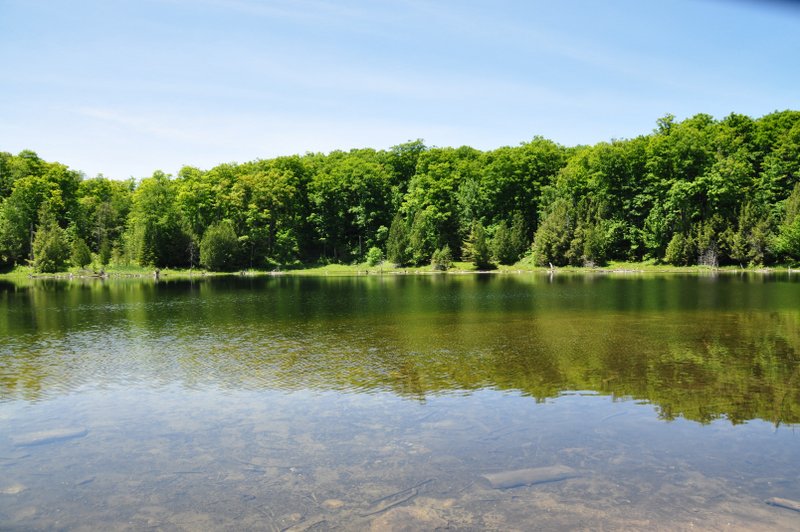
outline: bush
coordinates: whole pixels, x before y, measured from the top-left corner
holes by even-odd
[[[447,271],[452,265],[452,254],[448,245],[434,251],[432,256],[431,265],[434,270],[441,271]]]
[[[372,267],[377,265],[381,263],[384,259],[383,253],[381,249],[377,247],[373,247],[368,250],[366,257],[368,265]]]

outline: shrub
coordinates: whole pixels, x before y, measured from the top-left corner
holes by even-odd
[[[434,270],[441,271],[447,271],[452,265],[452,254],[448,245],[434,251],[432,256],[431,265]]]
[[[384,259],[383,253],[381,249],[377,247],[373,247],[368,250],[366,257],[368,265],[372,267],[377,265],[381,263]]]

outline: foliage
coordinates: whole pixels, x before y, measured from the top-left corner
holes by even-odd
[[[431,208],[427,208],[416,213],[410,232],[408,249],[410,253],[412,263],[416,265],[420,265],[428,263],[440,240],[435,221],[435,215],[431,212]]]
[[[551,207],[549,212],[537,230],[534,239],[532,253],[534,263],[541,266],[553,265],[562,266],[567,264],[567,254],[570,248],[573,229],[573,223],[570,206],[566,200],[557,200]]]
[[[464,249],[471,252],[476,224],[484,228],[495,261],[511,265],[529,250],[537,265],[577,265],[648,259],[686,264],[766,264],[800,261],[800,219],[796,187],[800,181],[800,111],[779,111],[756,119],[734,113],[718,121],[703,113],[680,121],[670,114],[659,119],[651,134],[587,146],[564,147],[539,136],[521,145],[481,151],[468,147],[450,148],[428,147],[419,139],[384,150],[362,149],[223,164],[207,170],[184,166],[174,179],[160,171],[142,180],[115,181],[99,176],[89,179],[59,163],[43,161],[33,152],[0,153],[0,268],[10,268],[32,261],[32,244],[40,226],[39,212],[45,204],[61,228],[70,227],[69,240],[82,239],[101,264],[115,262],[162,267],[195,265],[200,242],[211,227],[227,219],[238,238],[237,264],[260,268],[314,261],[348,263],[362,260],[373,246],[385,250],[388,261],[400,265],[428,265],[435,251],[448,247],[458,259]]]
[[[453,260],[451,251],[448,245],[446,245],[441,248],[434,251],[431,261],[431,266],[434,270],[441,271],[445,271],[452,267]]]
[[[311,206],[311,220],[323,245],[323,256],[346,262],[363,256],[362,250],[378,244],[374,239],[380,226],[389,226],[391,197],[390,190],[390,173],[383,161],[383,155],[369,149],[352,151],[348,153],[334,152],[325,159],[309,184],[309,198]]]
[[[69,246],[67,242],[66,233],[60,226],[49,206],[45,204],[40,211],[40,222],[35,235],[32,246],[33,258],[32,265],[35,271],[45,273],[55,273],[65,270],[70,254]]]
[[[517,212],[513,214],[510,232],[510,249],[512,253],[508,258],[510,260],[509,265],[520,259],[527,251],[531,243],[527,230],[527,224],[521,212]]]
[[[501,264],[507,265],[512,264],[518,260],[519,255],[513,245],[510,231],[505,221],[501,221],[496,227],[491,243],[492,253],[494,260]]]
[[[775,241],[775,247],[777,252],[784,258],[793,262],[800,262],[800,183],[795,185],[791,194],[786,200],[784,204],[784,214]]]
[[[462,250],[462,258],[471,262],[479,269],[483,270],[493,268],[492,255],[487,236],[485,230],[480,222],[475,221],[468,237],[464,242]]]
[[[237,268],[237,263],[238,239],[232,225],[229,221],[224,221],[219,223],[211,225],[206,231],[200,243],[200,262],[209,269],[215,271],[231,271]]]
[[[85,241],[82,238],[78,237],[73,240],[70,255],[70,262],[76,267],[83,268],[92,262],[91,251]]]
[[[165,173],[158,171],[150,178],[144,179],[133,194],[126,244],[130,254],[139,264],[160,267],[189,265],[189,253],[192,237],[189,233],[183,217],[176,204],[176,186]]]
[[[412,258],[410,247],[409,232],[406,221],[398,210],[395,216],[390,227],[386,244],[387,257],[390,262],[398,266],[403,266],[409,264]]]
[[[369,266],[373,267],[383,262],[384,258],[383,251],[377,247],[373,247],[368,250],[366,257]]]
[[[664,258],[665,262],[678,266],[684,266],[690,264],[693,256],[693,248],[689,239],[682,232],[678,232],[674,234],[667,247]]]

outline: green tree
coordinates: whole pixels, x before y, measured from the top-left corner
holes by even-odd
[[[428,264],[440,240],[440,236],[437,230],[433,207],[429,207],[415,214],[413,223],[410,230],[408,249],[410,253],[412,263],[419,265]]]
[[[784,214],[774,241],[777,253],[784,259],[795,263],[800,261],[800,183],[795,185],[791,195],[784,201]]]
[[[366,257],[369,267],[373,267],[383,262],[384,258],[383,251],[377,247],[373,247],[368,250]]]
[[[151,178],[143,179],[133,195],[133,201],[129,221],[129,227],[126,242],[130,254],[139,264],[160,267],[189,265],[191,232],[176,203],[176,186],[165,173],[156,171]]]
[[[73,238],[70,255],[70,260],[73,265],[82,268],[91,263],[92,259],[90,249],[84,240],[79,237]]]
[[[111,244],[108,240],[104,240],[100,245],[97,257],[99,262],[101,266],[106,266],[110,263],[113,253],[113,248]]]
[[[215,271],[230,271],[235,270],[237,266],[237,256],[239,241],[231,223],[228,221],[222,221],[207,228],[200,244],[200,262],[210,270]]]
[[[519,255],[513,244],[511,232],[504,220],[497,224],[491,243],[492,253],[494,258],[498,263],[506,265],[515,263],[518,259]]]
[[[570,244],[569,248],[566,253],[566,258],[569,263],[576,266],[590,266],[601,265],[606,262],[606,255],[607,245],[604,228],[605,224],[591,220],[580,220],[575,228]]]
[[[552,141],[536,136],[533,140],[515,147],[503,147],[483,154],[480,169],[480,207],[485,215],[484,222],[488,224],[496,223],[507,217],[509,213],[518,212],[535,228],[538,224],[538,216],[543,188],[554,181],[558,173],[566,163],[566,150]]]
[[[387,259],[394,264],[398,266],[403,266],[411,262],[412,258],[409,248],[409,231],[406,221],[400,212],[396,212],[390,227],[386,243]]]
[[[434,251],[431,261],[431,267],[437,271],[447,271],[452,265],[453,260],[451,251],[448,245]]]
[[[73,222],[77,235],[85,240],[90,249],[99,254],[101,264],[107,264],[110,256],[110,251],[115,245],[120,246],[122,238],[131,208],[132,196],[135,184],[131,181],[117,181],[105,178],[101,175],[95,178],[82,180],[77,190],[78,216]]]
[[[473,220],[466,217],[479,215],[478,210],[481,206],[473,204],[480,197],[473,195],[474,188],[462,190],[462,186],[470,188],[472,183],[477,180],[480,166],[480,152],[468,147],[454,148],[433,148],[420,154],[417,163],[417,171],[410,183],[403,207],[404,211],[414,215],[411,234],[412,246],[415,250],[414,262],[420,265],[429,263],[433,251],[447,243],[452,249],[459,249],[463,235],[467,233]],[[426,234],[423,239],[415,228],[420,229],[424,222]]]
[[[387,162],[392,171],[392,205],[395,210],[399,208],[403,197],[406,193],[410,182],[416,172],[417,162],[421,153],[427,150],[422,139],[418,139],[392,147],[387,155]]]
[[[336,152],[329,155],[309,183],[309,198],[312,211],[309,217],[323,246],[323,254],[340,262],[363,258],[363,251],[380,243],[374,240],[381,226],[388,226],[391,202],[391,173],[384,161],[384,154],[371,150],[354,150],[348,153]]]
[[[721,221],[719,216],[694,225],[692,231],[691,248],[695,254],[694,259],[698,265],[717,267],[719,263],[719,253],[718,234],[722,234],[715,226],[715,221],[718,225]]]
[[[301,228],[300,219],[305,203],[300,194],[301,181],[298,174],[292,167],[284,167],[271,163],[240,166],[238,178],[231,189],[233,207],[228,216],[238,220],[237,226],[245,248],[249,254],[249,266],[269,264],[291,264],[299,258],[299,235]]]
[[[675,265],[682,266],[691,264],[694,251],[691,241],[682,232],[676,232],[669,242],[666,249],[664,258],[665,262]]]
[[[536,232],[532,248],[533,262],[538,265],[545,266],[552,264],[558,266],[566,265],[568,260],[567,255],[570,248],[573,231],[573,217],[571,206],[566,200],[559,199],[550,207],[549,212],[543,220]]]
[[[493,268],[492,255],[487,236],[485,230],[480,222],[476,221],[473,226],[469,236],[464,242],[462,249],[462,258],[471,262],[479,269],[483,270]]]
[[[15,226],[13,219],[10,219],[8,211],[4,203],[0,203],[0,267],[4,269],[10,268],[21,259],[25,236],[25,232],[20,235],[20,233]]]
[[[510,231],[511,249],[513,249],[514,257],[512,263],[520,259],[528,249],[531,243],[527,230],[527,225],[521,212],[516,212],[513,217]]]
[[[32,265],[35,271],[45,273],[53,273],[64,271],[70,255],[70,251],[65,232],[60,226],[49,206],[45,203],[40,212],[40,222],[33,241],[33,258]]]

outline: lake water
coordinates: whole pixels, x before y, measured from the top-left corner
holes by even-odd
[[[800,282],[798,275],[558,275],[529,274],[333,277],[216,278],[191,281],[130,280],[0,283],[0,529],[139,530],[318,530],[745,529],[798,530],[800,512],[765,503],[772,498],[800,501]]]

